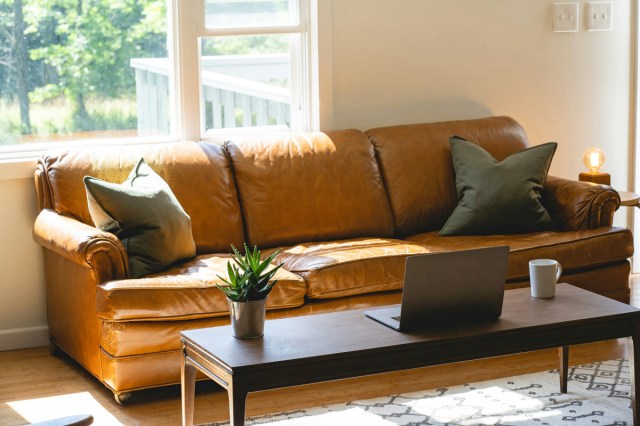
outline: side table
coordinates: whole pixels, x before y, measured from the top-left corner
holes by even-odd
[[[621,201],[621,206],[627,206],[636,207],[640,208],[640,195],[633,192],[623,191],[618,191]]]

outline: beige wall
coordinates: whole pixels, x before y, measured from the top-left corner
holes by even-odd
[[[46,310],[41,247],[32,241],[31,231],[36,215],[36,202],[33,178],[24,178],[20,179],[0,179],[0,197],[3,201],[0,210],[0,222],[2,226],[0,242],[0,262],[3,270],[0,276],[0,350],[12,349],[19,347],[47,344]]]
[[[630,10],[632,0],[613,0],[614,30],[610,32],[586,32],[582,23],[578,33],[553,33],[551,29],[551,0],[334,0],[331,4],[333,83],[332,116],[325,117],[324,128],[367,128],[383,125],[499,115],[511,115],[524,126],[533,145],[553,140],[560,143],[551,170],[554,175],[575,178],[582,168],[582,152],[591,145],[604,148],[608,159],[606,170],[612,174],[612,184],[619,188],[629,188],[630,83],[631,79]],[[586,1],[577,0],[580,4],[582,18]]]
[[[608,155],[607,171],[612,173],[614,187],[627,188],[631,180],[630,169],[630,21],[631,0],[614,0],[614,31],[601,33],[580,32],[567,34],[551,33],[551,0],[318,0],[321,8],[320,37],[323,48],[320,55],[321,117],[323,129],[353,127],[362,129],[391,124],[478,117],[503,114],[512,116],[524,126],[533,144],[554,140],[560,143],[551,171],[555,175],[574,178],[581,169],[581,153],[591,145],[601,146]],[[31,227],[36,213],[32,178],[2,178],[4,165],[0,163],[0,222],[3,226],[0,241],[0,349],[46,343],[46,313],[41,254],[31,238]],[[615,218],[617,224],[626,224],[625,210]]]

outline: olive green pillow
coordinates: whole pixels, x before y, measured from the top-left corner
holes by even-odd
[[[147,165],[144,160],[140,159],[125,182],[121,184],[107,182],[87,175],[84,179],[90,215],[96,227],[102,230],[114,233],[120,238],[128,253],[130,272],[130,276],[136,278],[163,270],[178,260],[194,257],[196,253],[195,245],[192,234],[191,220],[182,207],[166,182]]]
[[[552,142],[532,147],[513,154],[499,162],[483,148],[458,136],[451,136],[450,141],[454,169],[456,174],[456,185],[459,202],[439,234],[443,236],[456,235],[474,235],[531,232],[554,228],[554,222],[541,202],[541,193],[557,144]]]

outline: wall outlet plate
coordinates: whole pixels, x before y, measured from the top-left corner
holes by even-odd
[[[553,32],[578,32],[578,11],[579,7],[578,3],[553,3],[553,19],[552,24]]]
[[[588,31],[612,31],[612,12],[613,2],[587,2],[585,11],[586,27]]]

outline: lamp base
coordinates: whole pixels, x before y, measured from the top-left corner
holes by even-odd
[[[595,183],[599,184],[610,185],[610,174],[606,173],[598,172],[583,172],[579,174],[579,180],[582,181]]]

